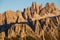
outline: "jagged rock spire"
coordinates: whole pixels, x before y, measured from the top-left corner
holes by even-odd
[[[24,22],[27,21],[23,18],[22,13],[21,11],[17,11],[16,14],[18,18],[18,22]]]
[[[42,37],[42,40],[46,40],[45,34],[46,36],[49,35],[48,38],[50,35],[50,39],[58,40],[59,35],[58,34],[58,30],[60,29],[58,29],[60,25],[60,10],[56,8],[55,4],[53,3],[47,3],[45,7],[42,7],[42,5],[38,5],[35,1],[34,3],[33,1],[32,6],[33,7],[25,8],[23,12],[18,10],[18,11],[15,12],[11,10],[6,11],[4,14],[0,14],[0,32],[1,32],[0,36],[1,34],[0,38],[3,38],[0,40],[4,40],[5,36],[6,38],[5,34],[7,34],[8,37],[8,38],[17,37],[17,35],[20,35],[18,36],[22,38],[22,39],[27,36],[30,36],[38,40],[39,37],[39,40],[41,40]],[[31,30],[33,29],[36,31]],[[18,39],[21,40],[20,38]],[[7,33],[5,32],[7,31]],[[3,32],[4,32],[4,33],[3,34]]]
[[[3,25],[4,24],[5,16],[2,14],[0,14],[0,25]]]
[[[40,25],[40,24],[38,20],[36,20],[35,28],[35,32],[38,36],[41,28]]]
[[[5,14],[6,16],[7,24],[13,23],[16,22],[17,17],[16,12],[10,11],[12,10],[8,10],[8,12],[7,10]]]

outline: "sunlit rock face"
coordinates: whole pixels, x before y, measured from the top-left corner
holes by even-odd
[[[5,16],[2,14],[0,14],[0,25],[3,25],[4,23]]]
[[[35,39],[38,40],[59,40],[60,38],[60,34],[59,36],[60,32],[60,11],[56,6],[54,3],[47,3],[45,7],[43,7],[43,6],[38,4],[35,2],[33,2],[31,7],[25,8],[23,12],[19,10],[15,12],[11,10],[9,10],[5,12],[2,14],[0,14],[0,40],[8,40],[6,39],[11,40],[15,38],[17,39],[15,40],[24,40],[25,39],[26,40],[28,36],[29,38],[30,36]],[[31,37],[30,39],[32,40]]]
[[[8,28],[8,38],[15,37],[21,33],[20,30],[21,32],[21,25],[19,24],[14,24],[14,26],[13,24],[9,30]]]
[[[17,17],[16,21],[20,22],[24,22],[27,21],[23,18],[22,13],[21,11],[17,11],[16,13]]]
[[[16,22],[17,17],[16,12],[14,12],[10,10],[8,10],[7,12],[6,10],[5,17],[6,15],[7,24],[14,23]]]

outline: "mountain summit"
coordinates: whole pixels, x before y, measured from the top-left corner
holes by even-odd
[[[59,40],[60,38],[60,9],[58,9],[54,3],[47,3],[45,7],[44,7],[41,5],[39,5],[35,2],[33,2],[31,7],[27,8],[26,9],[25,7],[23,12],[18,10],[19,11],[13,12],[15,11],[9,10],[7,11],[2,14],[0,14],[0,40]]]

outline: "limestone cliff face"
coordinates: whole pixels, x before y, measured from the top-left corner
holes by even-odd
[[[10,10],[9,10],[5,13],[5,17],[7,21],[7,24],[14,23],[16,22],[17,17],[16,12],[14,12]]]
[[[18,11],[14,12],[15,11],[9,10],[7,11],[2,14],[0,14],[0,39],[3,40],[7,38],[8,38],[11,40],[13,40],[11,38],[13,38],[19,36],[19,40],[23,40],[24,37],[26,39],[27,36],[30,36],[36,39],[37,40],[47,40],[47,38],[50,38],[48,40],[58,40],[60,36],[59,37],[59,32],[58,32],[60,29],[59,30],[60,26],[60,10],[56,7],[54,3],[47,3],[45,7],[42,7],[42,5],[39,5],[35,2],[33,2],[31,7],[27,8],[26,7],[22,13],[22,11]],[[49,37],[47,37],[47,36],[48,36]]]
[[[4,20],[5,18],[3,14],[0,14],[0,25],[3,25],[4,24]]]

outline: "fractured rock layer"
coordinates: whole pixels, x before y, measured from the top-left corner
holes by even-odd
[[[0,14],[0,40],[3,40],[7,38],[11,40],[13,40],[10,38],[14,38],[18,36],[19,36],[19,40],[23,40],[25,38],[26,40],[26,37],[30,36],[36,39],[37,40],[47,40],[47,38],[50,38],[48,40],[59,40],[60,35],[59,37],[59,32],[60,28],[59,30],[60,26],[60,10],[56,7],[54,3],[47,3],[45,7],[42,7],[42,5],[38,5],[35,1],[34,3],[33,1],[32,6],[33,7],[25,8],[23,12],[22,11],[18,11],[14,12],[10,10],[9,10],[2,14]]]

